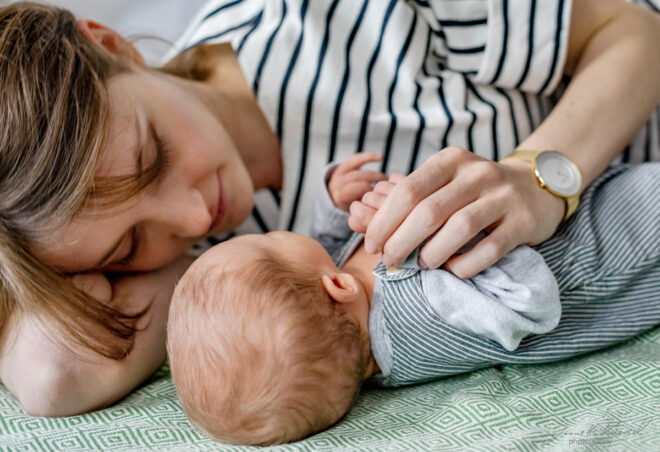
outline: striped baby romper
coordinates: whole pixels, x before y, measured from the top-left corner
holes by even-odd
[[[557,279],[560,291],[562,311],[558,326],[549,333],[526,336],[515,351],[507,351],[494,341],[466,333],[450,326],[430,309],[421,288],[419,272],[408,278],[383,283],[382,313],[392,356],[392,368],[389,375],[374,378],[383,386],[402,386],[501,363],[536,363],[560,360],[613,345],[660,324],[660,162],[639,165],[622,165],[609,169],[584,192],[578,211],[572,218],[560,227],[553,237],[535,248],[541,253]]]

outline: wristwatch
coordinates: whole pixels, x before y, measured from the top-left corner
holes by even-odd
[[[579,203],[580,190],[582,181],[581,173],[576,165],[568,158],[559,152],[555,151],[536,151],[518,150],[502,159],[517,159],[533,163],[533,171],[540,186],[555,195],[564,199],[566,204],[565,214],[563,220],[567,220],[575,211]]]

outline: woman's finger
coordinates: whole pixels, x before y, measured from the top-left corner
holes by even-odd
[[[360,152],[352,155],[345,160],[337,167],[335,171],[338,175],[342,175],[355,170],[359,168],[365,164],[371,162],[380,161],[382,158],[382,154],[378,153],[370,152]]]
[[[483,230],[497,222],[503,216],[503,208],[501,204],[497,203],[486,197],[471,203],[451,215],[444,225],[439,229],[435,236],[426,243],[420,251],[419,260],[422,268],[434,269],[440,266]]]
[[[477,244],[474,248],[464,254],[453,256],[445,264],[446,269],[461,278],[469,278],[479,273],[485,269],[493,265],[507,253],[517,246],[517,242],[515,239],[515,230],[507,225],[502,224],[494,230]]]
[[[396,265],[401,262],[418,246],[429,237],[436,233],[453,213],[471,203],[478,197],[479,187],[474,184],[466,184],[458,180],[454,180],[445,186],[417,204],[410,213],[387,240],[383,249],[383,262],[389,266]],[[381,212],[394,193],[393,191],[378,212]],[[373,221],[378,217],[377,213]]]
[[[439,152],[430,158],[419,168],[396,184],[383,204],[367,227],[365,247],[368,252],[375,253],[383,249],[385,243],[406,218],[417,204],[447,184],[453,176],[457,162],[452,153]]]

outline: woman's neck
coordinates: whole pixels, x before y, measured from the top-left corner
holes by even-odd
[[[196,49],[193,55],[189,55],[184,60],[192,75],[199,74],[200,80],[192,84],[201,100],[220,120],[235,144],[251,177],[256,190],[263,188],[281,189],[282,181],[282,165],[280,145],[278,138],[272,130],[257,102],[253,91],[244,77],[234,50],[227,44],[202,46]]]

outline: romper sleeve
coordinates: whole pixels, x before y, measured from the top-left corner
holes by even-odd
[[[329,165],[326,170],[315,199],[310,237],[319,242],[331,255],[352,236],[353,232],[348,225],[349,213],[338,208],[333,203],[327,188],[327,184],[333,172],[337,168],[338,164],[334,163]]]
[[[474,83],[493,85],[505,88],[513,88],[532,93],[548,94],[556,88],[563,72],[567,52],[572,0],[407,0],[432,29],[432,53],[449,70],[465,73]]]
[[[472,278],[461,279],[441,269],[422,272],[422,281],[423,291],[433,311],[449,325],[466,333],[482,336],[497,342],[508,351],[515,350],[523,338],[530,334],[544,334],[555,328],[560,320],[561,310],[559,291],[555,277],[541,255],[529,247],[521,246],[506,255],[495,264]]]

